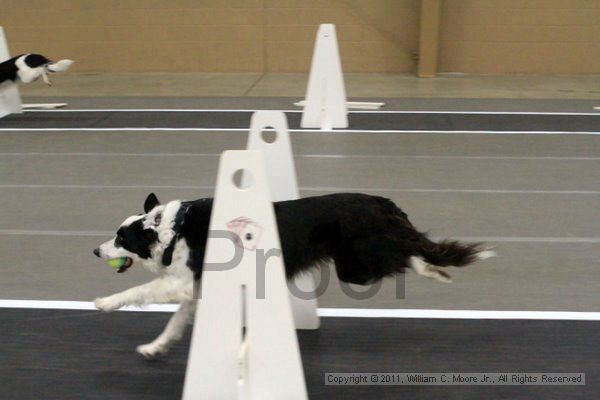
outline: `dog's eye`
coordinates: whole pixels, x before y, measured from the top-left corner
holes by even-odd
[[[124,244],[124,240],[123,237],[119,236],[117,236],[117,238],[115,240],[115,244],[118,245],[122,245]]]
[[[162,214],[157,214],[155,217],[154,223],[155,225],[159,225],[161,222],[162,218]]]

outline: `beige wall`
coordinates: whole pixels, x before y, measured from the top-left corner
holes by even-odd
[[[402,72],[415,70],[414,53],[417,47],[418,0],[44,0],[0,0],[0,22],[9,37],[11,53],[42,52],[53,58],[68,57],[77,60],[77,71],[194,71],[305,72],[309,68],[315,34],[319,23],[336,23],[344,67],[347,72]]]
[[[440,71],[495,74],[514,73],[559,74],[600,74],[600,0],[444,0],[442,12],[439,64]]]
[[[77,60],[76,71],[117,71],[306,72],[309,67],[315,33],[319,23],[336,23],[344,71],[352,72],[403,73],[416,71],[420,0],[0,0],[0,22],[8,36],[11,53],[40,52],[54,58],[68,57]],[[600,0],[443,0],[439,61],[440,71],[481,73],[600,73]]]
[[[266,23],[265,58],[266,71],[291,72],[306,72],[309,68],[317,28],[319,23],[335,23],[336,27],[343,67],[346,72],[386,72],[393,73],[414,71],[416,67],[415,55],[418,48],[418,30],[419,4],[418,0],[274,0],[265,2]]]

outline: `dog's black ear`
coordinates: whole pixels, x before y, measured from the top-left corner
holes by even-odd
[[[158,205],[160,205],[159,201],[154,193],[150,193],[147,197],[144,203],[144,212],[147,213],[152,210],[152,209]]]

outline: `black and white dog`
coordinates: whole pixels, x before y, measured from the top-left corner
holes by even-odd
[[[74,62],[66,59],[54,62],[39,54],[23,54],[0,63],[0,84],[7,82],[16,82],[20,81],[26,83],[30,83],[42,77],[45,84],[52,85],[48,77],[48,73],[61,72],[66,71]]]
[[[409,268],[423,276],[436,279],[442,282],[451,282],[450,275],[438,267],[454,266],[460,267],[494,255],[492,251],[486,250],[479,244],[465,244],[454,241],[433,242],[413,227],[406,214],[389,199],[364,194],[342,193],[274,203],[287,279],[329,261],[333,262],[339,279],[345,282],[365,285],[402,272]],[[213,201],[209,198],[192,201],[172,201],[162,206],[154,194],[150,194],[145,201],[143,214],[128,217],[120,227],[115,238],[104,243],[94,250],[95,255],[104,259],[127,258],[117,272],[123,272],[136,263],[161,276],[150,282],[107,297],[95,299],[95,306],[102,311],[115,310],[124,306],[176,302],[181,304],[161,334],[152,342],[138,347],[137,351],[148,358],[167,352],[170,345],[181,337],[194,312],[193,281],[201,278],[205,250]]]

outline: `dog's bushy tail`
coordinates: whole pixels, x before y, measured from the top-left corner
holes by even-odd
[[[494,256],[494,252],[486,249],[483,243],[462,243],[457,241],[445,240],[438,242],[434,242],[423,236],[420,252],[425,261],[436,266],[452,266],[461,267],[472,263],[478,260],[482,260]]]

